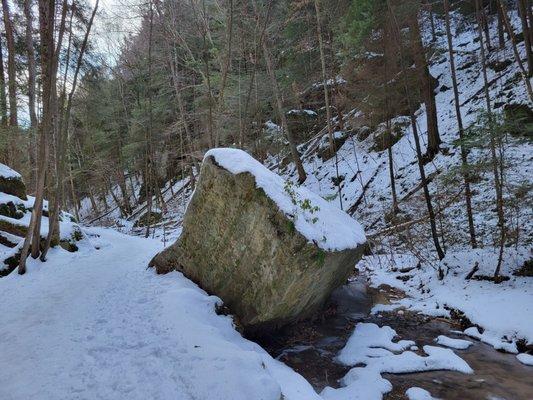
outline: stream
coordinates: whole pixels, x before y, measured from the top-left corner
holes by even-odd
[[[402,293],[388,287],[370,288],[363,276],[359,276],[333,293],[330,301],[323,314],[317,320],[304,322],[286,328],[271,335],[255,339],[274,357],[288,365],[307,379],[319,394],[325,386],[339,387],[339,381],[351,368],[335,362],[334,358],[346,343],[358,322],[372,322],[380,326],[389,326],[398,332],[399,339],[415,340],[420,349],[425,344],[436,345],[435,338],[440,335],[471,340],[474,344],[465,350],[452,350],[470,365],[475,373],[470,375],[452,371],[438,371],[403,374],[382,374],[393,384],[393,390],[383,397],[387,400],[406,399],[405,390],[415,386],[428,390],[434,397],[445,400],[533,400],[533,367],[521,364],[514,355],[498,352],[488,345],[452,332],[460,329],[459,324],[451,320],[426,316],[407,311],[384,312],[377,315],[371,315],[370,311],[375,304],[389,304],[392,300],[402,297]]]

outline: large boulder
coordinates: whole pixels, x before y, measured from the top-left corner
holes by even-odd
[[[4,164],[0,164],[0,192],[12,195],[20,198],[26,200],[27,198],[25,185],[20,174]]]
[[[286,182],[243,151],[234,149],[214,149],[205,154],[199,180],[185,215],[182,234],[178,241],[154,257],[150,263],[160,274],[178,269],[208,292],[218,295],[237,318],[240,325],[249,332],[261,329],[272,329],[310,316],[325,302],[332,291],[344,282],[362,255],[365,239],[363,230],[359,224],[345,213],[323,199],[304,189]]]

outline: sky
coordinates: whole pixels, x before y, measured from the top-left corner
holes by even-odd
[[[140,22],[138,15],[138,4],[142,4],[142,0],[99,0],[99,11],[95,19],[94,30],[91,34],[93,41],[95,40],[99,49],[104,55],[108,55],[107,61],[113,64],[113,60],[118,53],[119,46],[125,36],[136,32]],[[93,7],[97,0],[88,0]]]

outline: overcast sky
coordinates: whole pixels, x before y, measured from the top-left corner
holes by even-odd
[[[108,62],[113,62],[113,58],[117,53],[120,44],[123,38],[129,34],[135,32],[139,25],[138,9],[138,5],[142,4],[142,0],[100,0],[99,5],[99,11],[95,19],[94,31],[91,33],[92,39],[96,41],[101,53],[109,55]],[[88,0],[94,6],[97,0]]]

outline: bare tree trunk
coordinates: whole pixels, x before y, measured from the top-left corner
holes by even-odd
[[[156,184],[158,188],[158,180],[153,181],[153,168],[152,164],[153,160],[151,146],[152,148],[153,112],[152,89],[152,51],[153,29],[153,17],[154,13],[152,0],[150,2],[150,20],[149,31],[148,54],[148,91],[149,123],[146,140],[146,180],[145,184],[147,195],[147,217],[145,237],[147,238],[149,235],[152,217],[153,189]],[[208,83],[209,88],[210,98],[211,99],[211,90]],[[204,46],[205,44],[205,34],[204,36]],[[211,101],[210,102],[210,110],[211,108]],[[208,66],[208,61],[206,65]]]
[[[433,208],[427,180],[424,168],[424,159],[421,148],[416,119],[413,111],[415,111],[409,96],[409,91],[405,76],[405,71],[402,71],[402,77],[405,94],[409,107],[410,118],[414,139],[420,176],[429,217],[431,233],[433,241],[439,260],[443,259],[445,255],[440,245],[436,226],[435,213]],[[389,14],[394,21],[396,28],[396,33],[400,38],[401,34],[401,27],[396,19],[396,15],[389,1],[387,0],[387,5],[389,9]],[[439,279],[443,279],[444,273],[441,267],[439,265]],[[402,51],[402,46],[400,42],[399,46],[400,54]],[[415,42],[419,41],[415,33]]]
[[[124,203],[119,200],[113,189],[113,184],[110,178],[108,176],[107,181],[107,190],[110,194],[116,206],[119,210],[122,217],[126,217],[127,216],[127,212],[125,208],[124,207]]]
[[[527,4],[526,10],[529,27],[529,44],[530,42],[532,46],[533,44],[533,8],[531,4],[531,0],[526,0],[526,4]]]
[[[72,169],[70,163],[69,164],[69,178],[71,193],[71,197],[73,208],[74,206],[75,215],[77,222],[81,222],[79,211],[79,201],[76,194],[73,176]]]
[[[31,10],[33,2],[32,0],[24,0],[24,12],[26,21],[25,40],[27,49],[28,67],[28,111],[30,118],[29,141],[29,146],[28,150],[30,170],[30,187],[33,188],[35,184],[35,178],[34,169],[36,156],[35,158],[35,135],[38,123],[36,112],[36,74],[35,55],[33,41],[33,15]]]
[[[434,15],[432,5],[429,0],[425,0],[425,4],[427,9],[429,13],[430,29],[431,27],[432,42],[435,42],[436,40],[436,32],[434,19]]]
[[[5,86],[5,81],[4,64],[3,55],[2,42],[0,39],[0,122],[1,126],[7,126],[8,119],[7,116],[7,102]]]
[[[132,211],[129,199],[129,195],[127,189],[127,187],[123,168],[122,163],[119,163],[120,168],[117,172],[117,180],[118,184],[121,194],[123,206],[126,214],[130,215]]]
[[[9,125],[14,127],[18,126],[17,109],[17,90],[16,75],[15,52],[14,30],[10,14],[9,5],[8,0],[2,0],[3,14],[5,32],[8,54],[8,82],[9,104]]]
[[[217,100],[217,109],[219,116],[224,108],[224,95],[227,83],[227,78],[228,74],[231,64],[231,58],[233,35],[233,0],[228,0],[229,4],[229,12],[227,18],[227,26],[226,28],[227,34],[226,57],[223,65],[222,66],[222,73],[221,82],[219,88],[219,94]],[[215,135],[215,147],[218,147],[220,142],[220,129],[217,129]]]
[[[465,189],[465,197],[468,225],[469,227],[470,243],[473,249],[477,247],[477,243],[474,224],[471,197],[472,197],[469,178],[468,169],[467,151],[463,142],[464,130],[460,106],[459,95],[456,75],[456,71],[450,23],[449,9],[450,10],[449,0],[444,0],[445,18],[446,30],[449,54],[450,62],[450,66],[454,96],[455,109],[458,125],[461,157]]]
[[[424,168],[423,159],[418,132],[416,120],[412,108],[410,111],[410,116],[417,155],[418,165],[426,203],[428,210],[431,231],[434,244],[439,260],[443,259],[445,255],[440,245],[436,226],[435,215],[432,204]],[[440,275],[440,279],[444,278]]]
[[[499,45],[500,49],[504,49],[505,45],[504,24],[501,9],[498,5],[496,6],[497,10],[497,15],[498,25],[497,23],[498,37]]]
[[[500,227],[500,251],[494,276],[498,277],[503,257],[503,253],[505,240],[505,227],[503,203],[503,196],[499,172],[498,169],[498,162],[496,150],[496,144],[493,131],[492,124],[493,119],[491,106],[486,67],[486,59],[483,41],[483,37],[481,25],[481,7],[480,0],[475,0],[478,26],[478,36],[480,43],[480,51],[482,66],[482,72],[484,83],[484,92],[486,103],[486,107],[489,119],[490,138],[489,139],[493,171],[496,196],[496,202],[498,218],[498,223]],[[504,8],[502,6],[502,13],[505,23],[506,21],[506,13]]]
[[[392,212],[395,216],[399,210],[395,179],[394,174],[394,162],[392,149],[393,145],[389,145],[387,150],[388,152],[389,175],[391,187],[392,203]],[[387,128],[390,133],[391,129],[390,124],[390,119],[387,119]]]
[[[330,150],[332,154],[336,151],[335,146],[333,135],[333,128],[331,122],[331,113],[330,102],[327,84],[327,77],[325,57],[324,50],[322,34],[322,29],[320,9],[319,0],[314,0],[315,11],[316,15],[317,29],[317,34],[319,46],[321,66],[322,78],[323,82],[324,96],[326,112],[328,135],[330,146]]]
[[[481,21],[481,23],[485,37],[487,49],[490,52],[492,48],[491,40],[490,36],[489,23],[485,8],[482,4],[480,11]]]
[[[282,127],[286,134],[292,156],[296,166],[299,178],[298,181],[301,185],[306,179],[306,173],[305,171],[297,149],[296,143],[291,131],[289,129],[279,88],[271,58],[266,42],[266,38],[264,36],[262,45],[264,57],[266,62],[267,68],[271,83],[272,89],[274,94],[279,115],[282,123]]]
[[[54,8],[50,10],[53,21],[51,22],[52,28],[51,51],[51,63],[49,71],[50,79],[50,107],[49,111],[51,123],[50,129],[48,132],[48,146],[52,146],[55,151],[55,163],[56,179],[59,179],[57,174],[58,170],[59,138],[61,131],[61,120],[58,108],[57,83],[57,75],[59,63],[60,52],[65,29],[65,22],[67,10],[67,0],[63,0],[61,10],[61,18],[57,34],[57,40],[54,47],[55,17],[55,0],[54,1]],[[41,251],[40,241],[41,235],[41,226],[43,213],[41,205],[37,211],[31,246],[31,255],[34,259],[38,257]],[[54,224],[54,219],[58,217],[58,209],[53,201],[51,208],[49,205],[49,218],[48,235],[52,235],[59,237],[58,223]],[[47,189],[49,194],[52,186],[50,184],[43,189],[41,201],[42,203]],[[52,163],[48,164],[48,152],[45,168],[53,171]],[[45,176],[48,173],[44,172]],[[41,8],[41,1],[39,5]]]
[[[88,188],[88,192],[92,210],[96,214],[100,213],[99,212],[95,196],[92,188],[90,184],[89,184]]]
[[[53,97],[55,92],[53,88],[54,81],[54,59],[55,55],[54,42],[54,26],[55,0],[39,0],[39,25],[41,44],[41,51],[42,91],[42,121],[39,128],[39,146],[36,193],[34,204],[27,232],[21,252],[18,271],[19,274],[24,274],[26,270],[26,260],[30,244],[38,254],[40,241],[40,225],[37,224],[42,215],[43,198],[47,167],[48,149],[48,136],[52,134],[53,128]],[[37,235],[35,235],[36,226],[38,229]]]
[[[524,43],[527,57],[528,67],[528,77],[531,77],[533,74],[533,56],[530,37],[530,28],[528,24],[527,7],[527,0],[518,0],[518,5],[522,28],[524,39]]]
[[[36,87],[35,78],[36,74],[35,55],[33,44],[33,17],[31,7],[32,9],[33,0],[24,0],[24,12],[26,20],[25,42],[26,42],[28,62],[28,103],[31,129],[36,129],[38,123],[35,106],[36,94]]]
[[[322,27],[319,0],[314,0],[317,26],[317,33],[319,45],[324,94],[326,113],[326,119],[328,134],[330,145],[330,152],[334,155],[335,159],[336,173],[338,193],[340,204],[340,208],[343,209],[341,183],[339,178],[338,159],[337,151],[333,135],[333,131],[330,99],[328,90],[326,64],[322,34]]]
[[[207,122],[208,126],[208,131],[209,147],[214,147],[215,143],[213,125],[214,127],[213,114],[213,99],[210,75],[209,61],[207,58],[207,50],[204,50],[204,54],[206,54],[203,59],[204,63],[205,70],[205,74],[207,78],[208,101],[208,118]],[[205,43],[205,36],[204,41]]]
[[[132,195],[134,202],[134,204],[138,204],[138,199],[135,192],[135,185],[133,179],[131,171],[129,175],[129,179],[131,190]]]
[[[437,111],[434,91],[431,77],[425,54],[425,50],[423,45],[418,22],[417,14],[416,12],[410,22],[413,50],[413,55],[418,73],[420,77],[422,88],[422,95],[426,107],[427,121],[427,129],[428,139],[427,152],[425,158],[430,161],[439,151],[439,147],[441,143],[438,127]]]
[[[504,23],[506,29],[508,33],[511,38],[512,47],[515,59],[520,69],[522,77],[524,81],[528,94],[530,101],[533,101],[533,92],[530,80],[528,74],[525,69],[521,60],[517,47],[517,43],[515,35],[507,15],[507,11],[503,0],[498,0],[499,5],[501,9]]]
[[[251,75],[247,92],[245,99],[245,103],[243,111],[245,117],[245,121],[244,125],[248,126],[250,122],[248,115],[248,111],[254,87],[254,82],[256,82],[256,77],[258,65],[258,55],[261,51],[263,41],[268,24],[270,18],[273,1],[269,0],[266,6],[266,14],[260,18],[256,18],[256,21],[261,21],[263,22],[260,30],[259,37],[254,39],[254,49],[256,57],[249,56],[255,60]],[[242,148],[243,144],[243,134],[241,131],[240,145]],[[256,14],[257,12],[256,8],[255,10]],[[254,5],[255,8],[255,2]]]
[[[45,261],[47,253],[52,243],[53,238],[55,235],[59,236],[59,208],[61,196],[61,186],[64,180],[65,148],[68,133],[73,96],[76,89],[81,66],[87,45],[90,33],[99,4],[99,0],[96,0],[91,16],[88,23],[86,32],[83,41],[81,45],[71,88],[69,94],[66,107],[60,119],[61,122],[58,133],[56,162],[57,164],[55,193],[54,195],[53,206],[50,210],[49,219],[49,228],[47,237],[41,255],[41,261]],[[64,30],[64,22],[62,24]]]

